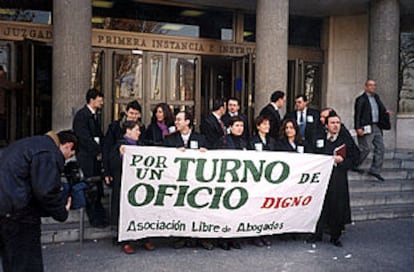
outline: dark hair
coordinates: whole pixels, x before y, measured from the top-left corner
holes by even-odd
[[[304,102],[307,102],[307,96],[304,94],[298,94],[295,98],[295,100],[301,98],[302,98]]]
[[[243,119],[240,116],[236,115],[237,116],[232,116],[229,120],[228,124],[229,126],[233,126],[235,124],[233,123],[239,122],[243,122],[244,125]]]
[[[185,111],[180,111],[176,114],[180,113],[184,113],[184,120],[189,120],[189,128],[192,128],[193,127],[194,117],[191,111],[187,110],[183,110]]]
[[[77,152],[79,147],[78,142],[78,138],[72,130],[63,130],[59,132],[58,131],[57,135],[61,144],[69,143],[73,143],[72,151],[73,150],[75,150]]]
[[[102,97],[102,98],[104,97],[103,93],[98,90],[94,88],[92,88],[88,90],[86,94],[86,103],[88,104],[91,99],[96,99],[98,97]]]
[[[266,116],[265,116],[260,115],[256,117],[255,121],[255,125],[254,130],[255,128],[255,133],[258,134],[258,130],[257,127],[261,125],[263,122],[267,120],[268,122],[269,120],[270,119]]]
[[[271,96],[270,98],[271,102],[275,102],[280,99],[284,97],[285,95],[285,93],[279,90],[275,91],[274,91]]]
[[[129,102],[126,107],[126,111],[127,111],[131,108],[140,112],[141,114],[142,112],[142,108],[138,101],[136,100],[132,100],[134,101]]]
[[[299,132],[299,128],[297,122],[293,119],[288,118],[283,121],[279,131],[279,138],[282,139],[287,138],[285,132],[286,127],[289,122],[292,123],[295,130],[296,131],[295,140],[296,143],[301,143],[301,137]]]
[[[240,104],[240,100],[236,97],[231,97],[227,99],[227,104],[228,104],[230,100],[236,101],[239,106]]]
[[[151,123],[156,124],[157,122],[156,113],[158,108],[161,108],[164,114],[164,121],[167,126],[168,127],[173,125],[174,123],[174,118],[170,108],[167,103],[160,103],[156,105],[152,111],[152,114]]]
[[[124,135],[126,133],[127,129],[133,130],[132,129],[137,126],[139,127],[139,124],[137,122],[128,120],[128,121],[123,122],[121,129],[121,133]]]
[[[2,64],[1,66],[0,64],[0,71],[5,71]]]
[[[334,111],[331,111],[325,119],[325,124],[329,124],[328,123],[329,118],[336,117],[340,119],[341,120],[340,116]]]
[[[225,102],[223,98],[215,98],[213,102],[213,106],[212,111],[216,111],[217,110],[221,107],[223,106],[224,108]]]

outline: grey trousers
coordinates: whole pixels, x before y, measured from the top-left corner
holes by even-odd
[[[372,125],[372,134],[366,134],[363,136],[358,136],[358,143],[361,153],[361,164],[366,158],[372,149],[373,151],[373,158],[371,166],[369,171],[378,174],[380,173],[383,164],[384,156],[384,150],[383,133],[381,129],[376,125]]]

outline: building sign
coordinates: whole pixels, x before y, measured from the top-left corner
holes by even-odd
[[[190,237],[248,237],[290,232],[314,232],[322,207],[333,164],[333,157],[324,155],[275,152],[242,151],[228,150],[213,150],[205,152],[194,150],[179,151],[174,148],[126,146],[123,158],[123,171],[121,185],[119,229],[119,241],[132,240],[149,237],[185,236]]]
[[[130,49],[137,49],[145,51],[152,51],[207,55],[242,56],[255,53],[255,44],[238,44],[226,41],[220,41],[205,39],[195,39],[143,33],[136,33],[120,31],[97,29],[92,29],[92,46],[96,47]],[[7,40],[14,40],[18,41],[26,39],[51,43],[53,40],[52,25],[41,25],[29,23],[19,22],[2,21],[0,24],[0,39]]]

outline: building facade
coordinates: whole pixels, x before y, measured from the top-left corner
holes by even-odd
[[[347,1],[285,0],[275,1],[269,0],[243,1],[229,0],[167,1],[157,0],[135,1],[18,1],[8,0],[0,9],[0,64],[5,68],[9,82],[17,82],[19,86],[0,88],[0,107],[1,125],[0,142],[4,145],[18,138],[44,132],[51,128],[56,130],[70,128],[74,114],[85,102],[86,89],[93,87],[102,90],[105,96],[103,119],[105,124],[118,117],[127,102],[136,98],[143,106],[143,122],[148,124],[153,106],[161,101],[170,104],[175,110],[189,108],[194,111],[197,125],[202,117],[208,112],[215,97],[239,97],[243,110],[251,121],[268,101],[271,93],[278,89],[287,92],[286,110],[292,110],[295,94],[304,93],[308,95],[312,107],[319,108],[330,106],[337,110],[347,127],[352,128],[354,99],[362,92],[364,82],[369,78],[376,80],[378,92],[386,105],[393,113],[391,130],[384,133],[387,149],[412,148],[414,132],[414,3],[409,0],[353,0]]]

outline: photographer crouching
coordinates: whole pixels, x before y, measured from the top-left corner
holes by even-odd
[[[52,131],[42,136],[35,136],[22,139],[10,145],[4,150],[0,164],[0,252],[4,272],[15,271],[43,271],[43,265],[40,238],[41,234],[41,217],[50,216],[61,222],[66,221],[71,203],[71,198],[65,203],[62,190],[61,177],[65,161],[75,155],[78,144],[78,140],[73,132],[66,130],[56,134]]]

